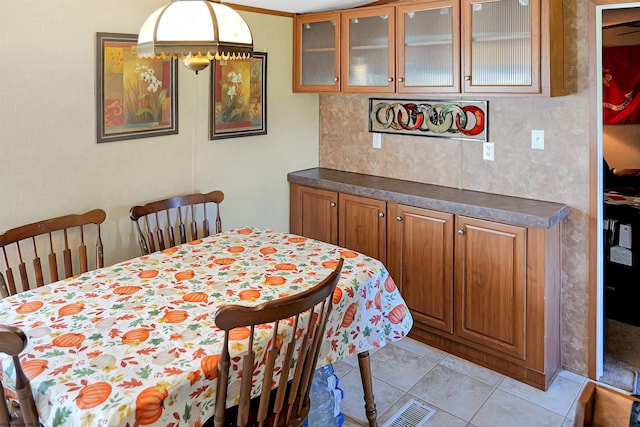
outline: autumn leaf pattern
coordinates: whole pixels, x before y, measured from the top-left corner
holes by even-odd
[[[200,362],[220,354],[223,335],[213,322],[213,313],[224,304],[256,305],[303,291],[317,284],[334,268],[341,256],[345,261],[318,361],[321,366],[363,351],[374,349],[406,336],[412,326],[412,318],[398,290],[382,263],[358,253],[303,237],[256,228],[246,227],[225,232],[167,250],[140,257],[0,300],[0,323],[22,327],[30,338],[21,358],[47,360],[45,370],[31,381],[38,407],[48,408],[40,414],[47,425],[108,425],[134,426],[141,418],[154,419],[152,426],[200,426],[213,414],[215,403],[215,382],[207,379]],[[80,387],[107,382],[112,388],[106,400],[95,399],[96,406],[84,410],[74,403]],[[244,332],[233,343],[231,382],[238,380],[237,365],[249,341]],[[11,392],[14,371],[10,358],[0,358],[0,372]],[[136,399],[163,397],[162,404],[146,412],[136,411]],[[270,327],[259,327],[253,334],[259,348],[268,348]],[[259,350],[255,360],[258,373],[264,369],[265,353]],[[278,336],[278,347],[284,348],[282,336]],[[275,385],[280,375],[279,369],[273,379]]]

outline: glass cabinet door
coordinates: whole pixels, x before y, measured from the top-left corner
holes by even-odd
[[[294,62],[294,92],[338,92],[340,88],[339,74],[340,56],[340,13],[326,13],[309,16],[297,15],[294,22]]]
[[[460,24],[460,15],[459,2],[455,0],[439,0],[414,3],[410,2],[397,7],[396,11],[397,33],[397,91],[402,93],[415,92],[460,92],[460,86]]]
[[[342,63],[342,86],[343,92],[372,92],[372,88],[377,93],[395,92],[394,42],[394,7],[383,6],[366,8],[361,10],[357,9],[342,13],[343,48]]]
[[[540,0],[464,0],[462,13],[463,19],[464,49],[464,92],[505,92],[536,93],[540,91],[539,75],[540,41]]]

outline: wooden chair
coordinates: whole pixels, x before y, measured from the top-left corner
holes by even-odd
[[[332,297],[340,276],[343,263],[342,258],[334,271],[319,284],[299,294],[268,302],[256,307],[233,305],[224,306],[215,313],[215,324],[225,331],[223,351],[219,359],[215,411],[213,422],[214,427],[229,426],[299,426],[304,423],[310,408],[309,394],[328,317],[332,307]],[[237,406],[226,409],[230,358],[239,356],[229,349],[233,344],[228,337],[233,329],[240,327],[250,327],[248,350],[241,361],[241,380],[239,402]],[[264,378],[254,377],[255,350],[252,336],[256,329],[263,333],[268,330],[270,334],[269,348],[265,357]],[[261,395],[250,400],[253,382],[261,384]],[[271,390],[274,371],[281,372],[277,388]],[[264,325],[270,325],[270,331]],[[205,425],[211,425],[211,419]]]
[[[73,214],[45,220],[11,229],[0,234],[0,246],[3,256],[5,279],[0,274],[0,297],[11,295],[63,279],[89,270],[87,247],[85,243],[85,234],[94,232],[96,237],[95,254],[95,268],[100,268],[104,265],[102,244],[100,232],[100,224],[104,222],[106,215],[102,209],[95,209],[83,214]],[[43,269],[38,250],[48,252],[48,269]],[[14,268],[18,269],[21,289],[17,285]],[[31,259],[31,267],[27,267],[25,260]],[[61,266],[58,262],[58,254],[62,255]],[[74,259],[79,264],[74,271]]]
[[[25,349],[27,342],[27,337],[21,329],[12,326],[0,325],[0,352],[4,353],[12,357],[14,366],[16,379],[15,388],[18,401],[18,406],[14,401],[9,402],[6,396],[2,382],[2,378],[0,375],[0,426],[23,427],[35,427],[40,425],[34,399],[30,385],[29,380],[24,373],[18,355]]]
[[[207,204],[212,202],[216,204],[215,233],[222,232],[219,204],[224,200],[224,192],[216,190],[205,194],[198,193],[180,196],[152,202],[139,206],[135,206],[130,209],[130,218],[135,222],[138,233],[140,247],[143,254],[147,254],[193,240],[211,235],[210,225],[207,213]],[[178,236],[179,240],[176,240],[176,229]],[[197,225],[200,218],[201,226]]]
[[[631,415],[634,402],[640,402],[640,397],[633,395],[624,394],[605,386],[588,381],[584,386],[576,404],[576,412],[574,422],[574,427],[612,427],[627,426],[631,425]]]

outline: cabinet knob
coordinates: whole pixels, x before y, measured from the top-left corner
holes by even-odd
[[[339,81],[339,77],[334,77],[334,82],[338,82]]]
[[[402,217],[398,216],[396,217],[396,221],[401,222],[402,221]]]
[[[336,203],[332,202],[330,204],[331,207],[336,207]]]
[[[400,82],[404,82],[404,78],[403,77],[399,77],[398,80]]]
[[[465,233],[463,229],[459,229],[457,233],[460,235],[464,235]]]
[[[393,77],[389,77],[388,79],[388,83],[389,81],[390,83],[394,81]]]
[[[465,76],[464,75],[464,80],[467,81],[471,81],[471,76],[467,76],[469,75]]]
[[[382,218],[386,215],[382,212],[379,212],[379,217]]]

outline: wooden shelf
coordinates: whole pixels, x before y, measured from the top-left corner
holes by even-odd
[[[390,46],[388,44],[384,45],[371,45],[355,46],[351,46],[350,49],[353,50],[377,50],[386,49],[388,50]]]
[[[326,47],[328,48],[311,48],[303,49],[303,52],[306,53],[325,52],[335,52],[336,49],[331,47]]]
[[[532,36],[529,34],[506,34],[504,35],[492,35],[476,37],[473,38],[473,42],[493,42],[497,41],[522,40],[529,40]]]
[[[437,40],[429,41],[415,42],[405,43],[405,47],[415,47],[434,46],[438,46],[451,45],[453,40],[449,39],[447,40]]]

